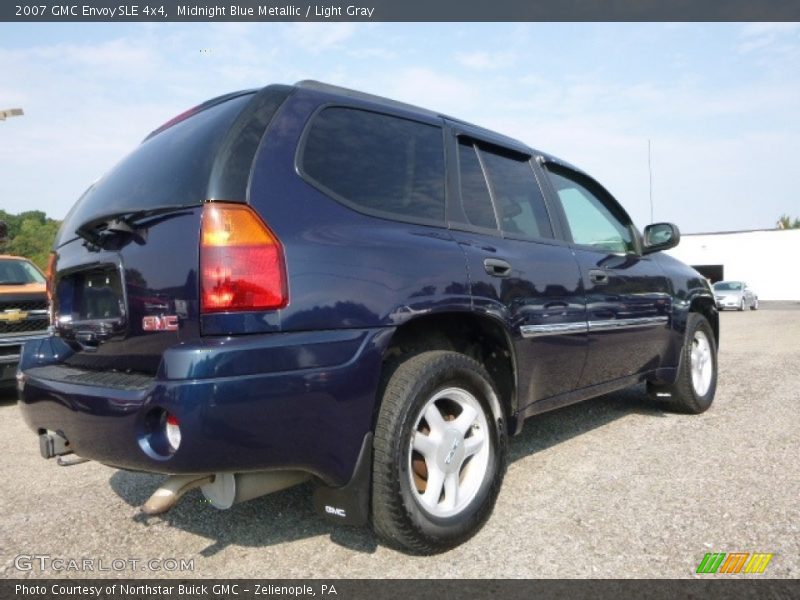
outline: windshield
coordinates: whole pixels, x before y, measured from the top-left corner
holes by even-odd
[[[35,266],[26,260],[16,259],[0,259],[0,285],[21,285],[33,283],[45,284],[45,278]]]
[[[719,282],[714,285],[714,289],[717,291],[740,291],[742,288],[742,283],[738,282]]]

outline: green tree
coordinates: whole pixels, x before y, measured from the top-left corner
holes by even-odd
[[[6,224],[6,235],[5,240],[0,240],[0,252],[22,256],[31,260],[44,270],[47,264],[48,256],[53,244],[60,222],[49,218],[41,211],[27,211],[16,215],[0,210],[0,220]]]
[[[790,216],[784,214],[781,215],[776,224],[778,229],[800,229],[800,218],[796,218],[792,219]]]

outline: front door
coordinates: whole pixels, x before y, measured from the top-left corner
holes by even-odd
[[[586,363],[579,386],[584,387],[658,369],[669,344],[669,321],[671,313],[671,298],[669,282],[659,265],[649,257],[641,255],[637,235],[627,214],[603,188],[589,177],[561,165],[545,164],[545,168],[557,198],[557,204],[572,240],[572,248],[580,268],[582,281],[586,296],[589,345]]]

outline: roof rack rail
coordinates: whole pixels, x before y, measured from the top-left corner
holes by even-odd
[[[313,90],[347,97],[359,100],[367,101],[403,110],[424,114],[431,117],[447,119],[449,121],[465,125],[488,134],[493,138],[504,141],[510,145],[519,148],[523,148],[532,153],[536,151],[517,139],[499,133],[457,118],[451,117],[445,114],[427,109],[418,106],[363,92],[339,86],[328,84],[314,80],[303,80],[293,84],[298,88]]]
[[[315,90],[345,96],[351,98],[382,104],[401,109],[410,111],[423,113],[430,116],[437,117],[444,117],[441,113],[410,104],[394,100],[388,98],[334,85],[328,84],[314,80],[301,80],[294,85],[299,88]]]

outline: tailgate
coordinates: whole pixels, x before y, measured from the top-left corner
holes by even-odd
[[[198,240],[202,207],[188,208],[155,217],[156,223],[142,222],[139,228],[146,240],[132,241],[115,250],[88,250],[82,240],[75,240],[59,248],[54,299],[54,324],[59,335],[66,340],[76,352],[65,361],[68,365],[91,369],[111,369],[128,372],[156,373],[162,352],[173,344],[198,337],[198,291],[197,276],[199,247]]]

